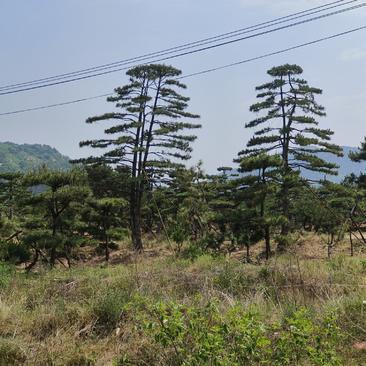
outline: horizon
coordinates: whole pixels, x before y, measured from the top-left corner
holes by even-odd
[[[360,149],[358,147],[348,146],[340,146],[345,154],[341,157],[338,157],[329,153],[320,153],[330,157],[329,161],[340,165],[337,171],[337,175],[333,176],[327,176],[327,179],[332,182],[339,183],[347,176],[351,174],[359,175],[363,173],[366,169],[366,161],[356,162],[353,161],[349,158],[348,153],[350,151],[355,151]],[[74,160],[75,158],[66,154],[64,154],[55,147],[48,144],[38,144],[36,143],[32,144],[26,143],[22,144],[18,144],[10,141],[0,141],[0,145],[4,144],[8,144],[15,145],[20,147],[24,146],[26,147],[30,147],[34,146],[48,148],[54,150],[61,155],[60,157],[68,159],[70,161]],[[321,173],[314,173],[310,171],[306,171],[302,170],[302,174],[304,178],[311,179],[315,179],[321,175]],[[218,166],[210,171],[204,168],[204,173],[211,175],[220,175],[219,169],[224,166]],[[227,167],[230,167],[233,171],[237,171],[238,167],[236,163],[231,162],[235,164],[228,164]],[[193,167],[193,164],[185,164],[187,168]]]

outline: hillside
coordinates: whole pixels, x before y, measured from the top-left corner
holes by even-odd
[[[54,148],[47,145],[33,144],[21,144],[21,145],[9,142],[0,143],[0,172],[30,171],[43,165],[45,165],[49,168],[55,170],[64,170],[69,168],[69,158],[63,155]]]

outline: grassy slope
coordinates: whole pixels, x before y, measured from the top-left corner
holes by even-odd
[[[70,270],[62,269],[43,271],[27,276],[3,266],[0,278],[0,365],[172,365],[179,365],[176,348],[186,357],[200,347],[199,343],[207,341],[205,334],[210,333],[212,337],[217,336],[217,326],[224,323],[234,332],[241,332],[238,340],[234,337],[221,349],[217,338],[208,341],[209,345],[218,343],[213,353],[226,355],[228,347],[248,336],[249,342],[263,327],[267,327],[265,334],[272,344],[256,346],[266,352],[297,337],[299,344],[286,343],[291,356],[305,349],[319,331],[323,337],[325,330],[316,328],[331,311],[336,316],[337,338],[330,347],[339,358],[341,365],[362,365],[365,359],[366,351],[354,351],[352,346],[355,342],[366,340],[366,319],[362,303],[366,298],[366,262],[360,258],[349,258],[340,254],[330,261],[319,259],[303,259],[290,255],[274,258],[267,264],[258,265],[244,264],[233,258],[202,256],[194,260],[176,258],[172,255],[164,257],[132,259],[129,264],[104,267],[81,266]],[[167,327],[179,325],[181,318],[191,318],[188,338],[178,329],[176,344],[165,338],[159,333],[160,315],[164,314]],[[287,319],[300,308],[307,308],[309,318],[302,316],[299,326],[304,337],[295,334]],[[255,361],[255,356],[243,365],[275,365],[275,361]],[[287,364],[311,365],[316,363],[307,356],[296,362],[292,360]],[[195,363],[189,365],[232,365],[232,361],[217,363],[204,362]],[[250,312],[256,313],[254,321],[247,323],[242,321]],[[213,304],[216,310],[211,314],[206,304]],[[234,309],[234,323],[230,323],[230,309]],[[323,365],[332,365],[324,361]]]

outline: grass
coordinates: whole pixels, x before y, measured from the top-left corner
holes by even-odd
[[[365,365],[366,351],[356,351],[351,345],[366,340],[366,280],[365,259],[338,255],[331,260],[298,258],[292,255],[276,257],[261,265],[245,264],[236,259],[223,256],[202,255],[194,259],[185,259],[172,255],[158,258],[141,258],[133,263],[113,266],[77,267],[70,269],[41,270],[37,273],[27,275],[5,265],[0,266],[0,365],[237,365],[245,364],[252,365]],[[314,344],[313,339],[319,339],[319,344]],[[292,359],[296,353],[300,359]],[[330,314],[333,320],[328,322]]]

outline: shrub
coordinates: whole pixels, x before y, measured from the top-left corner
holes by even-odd
[[[313,365],[322,366],[337,366],[341,364],[341,359],[337,356],[336,347],[339,340],[338,336],[340,331],[336,324],[336,319],[332,313],[320,321],[313,320],[307,310],[303,309],[298,310],[284,319],[283,324],[275,325],[266,324],[255,310],[244,310],[241,306],[236,306],[223,315],[214,304],[210,303],[204,306],[188,306],[170,303],[160,303],[152,307],[150,311],[152,319],[144,321],[144,328],[157,344],[161,346],[160,352],[163,356],[163,364],[168,365],[196,366],[203,365],[227,366],[254,365],[298,365],[309,362]]]
[[[216,271],[213,281],[215,288],[216,288],[223,292],[228,293],[233,296],[242,296],[249,293],[254,289],[258,289],[258,283],[257,276],[253,274],[252,268],[249,265],[244,267],[243,265],[238,262],[229,261],[225,261]]]
[[[347,299],[343,302],[343,305],[340,313],[338,325],[350,336],[352,340],[357,339],[364,339],[366,336],[366,320],[365,316],[366,310],[366,304],[364,303],[366,296],[356,296],[355,298]]]
[[[310,360],[313,365],[324,366],[334,366],[341,365],[341,361],[337,355],[336,348],[340,331],[336,324],[336,317],[332,314],[327,315],[322,321],[317,322],[306,309],[300,309],[284,319],[284,325],[274,330],[279,336],[274,342],[274,354],[273,365],[290,365],[299,364],[303,360]]]
[[[0,290],[6,288],[10,283],[12,279],[15,274],[15,269],[13,265],[5,263],[0,261]]]
[[[130,292],[128,288],[116,287],[108,287],[97,295],[93,302],[91,306],[92,315],[96,318],[95,326],[98,333],[106,334],[110,332],[117,327],[119,321],[121,320],[121,316],[125,305],[130,299]]]
[[[360,264],[362,273],[365,274],[366,272],[366,260],[360,260]]]
[[[152,336],[156,343],[162,346],[166,364],[190,366],[197,365],[218,365],[223,366],[256,365],[267,360],[271,353],[271,342],[267,336],[265,325],[259,320],[259,316],[252,312],[246,312],[238,307],[231,309],[225,316],[221,315],[214,303],[209,303],[203,307],[178,305],[174,303],[160,303],[152,308],[152,312],[154,319],[145,323],[145,327]]]
[[[198,258],[208,253],[201,247],[195,244],[190,244],[189,246],[183,249],[180,253],[180,257],[181,257],[184,259],[188,259],[192,261],[196,260]]]
[[[9,366],[14,365],[18,365],[23,364],[26,360],[26,355],[25,353],[20,346],[20,345],[13,341],[7,339],[1,338],[0,339],[0,365],[5,365]]]
[[[30,254],[29,250],[25,245],[21,244],[15,244],[10,242],[6,242],[2,241],[4,242],[0,242],[0,259],[8,262],[15,263],[22,263],[30,259]]]

